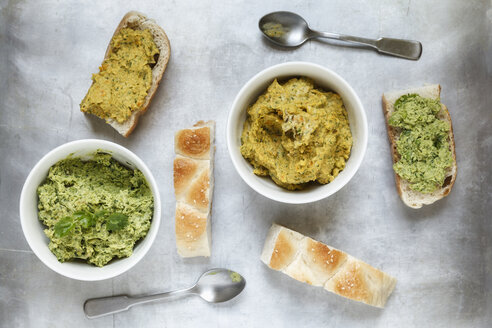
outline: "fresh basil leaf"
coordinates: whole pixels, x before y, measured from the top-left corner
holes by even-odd
[[[106,226],[107,230],[112,231],[116,231],[121,229],[125,227],[128,223],[128,216],[124,214],[120,213],[112,213],[108,218],[106,222]]]
[[[79,224],[84,228],[86,229],[90,227],[95,225],[95,220],[93,214],[89,212],[85,211],[77,211],[72,215],[74,219],[74,220],[78,220]]]
[[[96,217],[94,218],[100,218],[106,216],[106,214],[109,212],[105,210],[100,210],[96,212],[95,212],[94,216]]]
[[[73,229],[74,223],[73,218],[71,217],[64,217],[57,222],[54,227],[54,232],[55,236],[60,237],[62,237],[66,235]]]
[[[88,215],[81,216],[79,219],[79,222],[82,227],[86,229],[95,225],[95,220],[92,214],[88,214]]]

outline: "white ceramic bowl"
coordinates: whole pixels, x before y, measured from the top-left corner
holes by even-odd
[[[30,172],[23,187],[20,199],[20,218],[23,231],[28,244],[40,260],[51,269],[64,276],[78,280],[89,281],[103,280],[117,276],[128,270],[141,260],[147,252],[155,239],[160,224],[161,210],[160,195],[155,181],[150,171],[140,158],[124,147],[108,141],[92,139],[88,139],[70,142],[60,146],[51,151],[40,160]],[[45,227],[38,219],[38,199],[36,190],[45,179],[51,166],[71,154],[78,157],[87,158],[97,150],[102,150],[112,154],[113,158],[125,165],[132,168],[138,168],[144,175],[152,191],[154,199],[154,213],[150,229],[145,238],[136,245],[131,256],[127,258],[114,260],[101,268],[82,262],[70,262],[60,263],[48,247],[49,240],[45,235],[43,231]]]
[[[349,84],[336,73],[322,66],[306,62],[288,62],[267,68],[253,77],[245,84],[236,97],[229,114],[226,136],[229,153],[234,166],[244,181],[253,189],[264,196],[276,201],[294,204],[309,203],[323,199],[331,195],[343,187],[354,175],[360,166],[366,150],[368,136],[367,119],[361,101]],[[243,158],[240,152],[241,136],[246,115],[247,108],[257,100],[258,96],[262,94],[275,78],[284,80],[290,77],[300,77],[298,76],[310,77],[321,89],[334,91],[340,95],[347,110],[353,141],[353,147],[345,168],[331,183],[324,185],[313,185],[301,191],[289,191],[276,185],[269,177],[259,177],[254,174],[252,166]]]

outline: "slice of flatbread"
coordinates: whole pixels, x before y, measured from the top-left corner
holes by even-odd
[[[299,281],[323,288],[338,295],[376,307],[384,307],[396,284],[396,279],[385,273],[344,252],[279,225],[273,224],[267,236],[261,257],[262,262],[272,269],[279,271]]]
[[[191,128],[178,131],[175,136],[175,149],[176,157],[174,161],[174,185],[176,201],[175,222],[175,229],[176,243],[178,254],[183,257],[210,256],[211,252],[211,210],[214,182],[213,168],[214,156],[214,138],[215,122],[211,121],[207,122],[200,121]]]

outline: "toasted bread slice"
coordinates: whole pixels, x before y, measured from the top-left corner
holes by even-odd
[[[279,225],[273,224],[267,236],[261,256],[261,260],[271,269],[280,271],[294,279],[315,286],[322,287],[326,290],[341,296],[373,306],[384,307],[396,284],[396,279],[389,275],[359,260],[344,252]]]
[[[126,121],[119,123],[115,120],[110,118],[105,121],[125,137],[128,137],[137,125],[140,116],[145,113],[159,85],[170,58],[171,49],[169,41],[166,34],[163,29],[156,24],[154,20],[148,18],[144,15],[135,11],[131,11],[124,16],[115,31],[112,38],[123,28],[131,28],[135,30],[141,30],[148,29],[151,33],[155,43],[159,50],[159,55],[155,65],[152,69],[152,83],[143,104],[139,109],[134,111],[130,117]],[[108,58],[112,50],[111,42],[110,42],[105,54],[104,61]]]
[[[442,104],[438,117],[442,120],[449,122],[450,128],[448,139],[453,158],[453,162],[451,166],[448,170],[442,187],[431,193],[423,193],[410,189],[410,183],[406,180],[402,179],[399,175],[395,173],[395,181],[397,190],[403,202],[408,206],[414,208],[420,208],[424,205],[428,205],[448,195],[452,188],[456,179],[457,173],[457,167],[456,158],[454,137],[451,118],[448,110],[446,106]],[[410,94],[417,94],[425,98],[440,99],[440,94],[441,88],[439,84],[435,84],[422,87],[384,93],[382,98],[383,108],[389,140],[390,141],[393,163],[399,162],[400,156],[395,145],[401,132],[399,128],[396,128],[389,125],[389,119],[394,111],[394,105],[397,99],[403,95]]]
[[[214,183],[213,165],[215,148],[214,144],[215,122],[211,121],[207,122],[199,121],[192,128],[180,130],[175,134],[175,149],[176,157],[174,161],[174,185],[176,201],[175,222],[175,231],[177,251],[180,256],[184,257],[211,256],[211,211]]]

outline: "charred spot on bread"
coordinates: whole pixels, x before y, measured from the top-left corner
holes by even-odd
[[[152,70],[158,62],[159,58],[159,54],[155,54],[153,58],[154,58],[154,63],[150,63],[149,65]]]
[[[451,175],[446,177],[442,186],[443,188],[448,186],[448,184],[449,186],[452,180],[452,176]],[[449,192],[448,190],[447,192]]]

